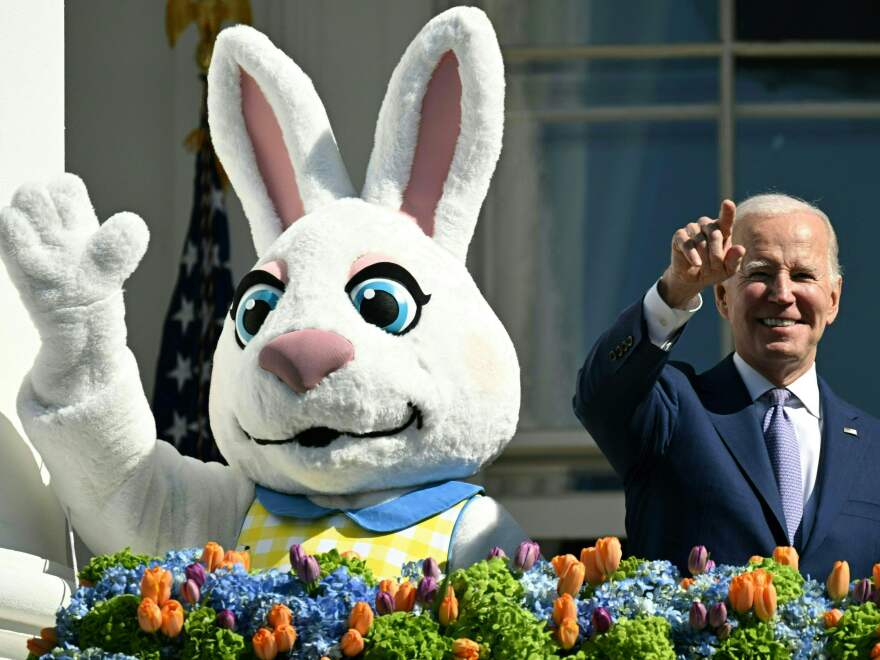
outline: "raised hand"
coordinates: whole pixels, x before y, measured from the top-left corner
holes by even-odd
[[[723,200],[717,220],[704,217],[677,230],[672,237],[670,264],[661,278],[658,288],[661,297],[672,307],[683,307],[705,287],[724,281],[736,272],[745,253],[745,247],[732,244],[732,234],[735,218],[736,206],[731,200]]]
[[[145,252],[148,240],[148,231],[142,220],[133,213],[118,213],[100,225],[83,182],[73,174],[64,174],[45,186],[23,185],[14,195],[11,206],[0,211],[0,254],[30,313],[38,320],[55,311],[85,307],[106,299],[121,290],[123,283],[135,268]]]

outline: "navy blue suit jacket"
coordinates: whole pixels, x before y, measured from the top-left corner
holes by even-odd
[[[579,373],[574,403],[575,412],[623,480],[626,500],[626,526],[630,553],[641,557],[669,559],[685,571],[689,550],[695,545],[706,545],[716,563],[743,564],[754,554],[769,556],[775,547],[787,544],[781,500],[761,429],[759,415],[730,356],[705,373],[697,374],[690,365],[669,361],[667,352],[650,343],[640,301],[624,311],[613,326],[600,337]],[[835,560],[848,560],[853,578],[870,576],[873,563],[880,561],[880,421],[841,400],[819,379],[823,428],[818,475],[813,497],[818,497],[815,519],[797,540],[801,571],[824,581]],[[857,436],[844,432],[844,428],[856,430]]]

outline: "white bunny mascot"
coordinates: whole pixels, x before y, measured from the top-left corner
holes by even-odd
[[[181,457],[171,444],[157,441],[153,418],[141,388],[136,363],[126,344],[122,284],[145,253],[149,233],[138,216],[120,213],[99,226],[82,181],[69,174],[46,186],[23,186],[0,218],[0,252],[41,334],[42,348],[19,396],[19,416],[50,469],[58,497],[70,508],[73,525],[94,552],[113,552],[127,545],[145,553],[217,540],[226,547],[249,545],[254,567],[285,566],[290,543],[301,542],[308,552],[355,550],[382,577],[395,575],[404,561],[431,556],[453,568],[481,559],[496,544],[511,554],[524,535],[508,513],[476,487],[452,480],[472,475],[499,454],[515,430],[519,406],[519,369],[512,343],[464,267],[465,255],[502,143],[504,82],[502,59],[491,24],[480,10],[456,7],[433,19],[412,42],[393,74],[381,109],[363,194],[357,198],[345,170],[324,109],[308,77],[261,33],[240,25],[220,33],[209,72],[209,114],[212,139],[249,219],[259,261],[239,286],[214,356],[210,406],[212,430],[229,467]]]

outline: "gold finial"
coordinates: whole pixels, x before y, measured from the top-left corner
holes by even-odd
[[[166,31],[170,45],[174,47],[179,36],[192,22],[197,24],[200,37],[196,57],[197,64],[203,72],[207,71],[210,61],[214,42],[222,24],[228,22],[251,24],[250,0],[167,0],[166,9]]]

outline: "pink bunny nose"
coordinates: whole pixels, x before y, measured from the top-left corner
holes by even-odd
[[[312,329],[304,329],[284,334],[272,340],[260,351],[259,358],[260,367],[276,375],[298,394],[303,394],[316,386],[326,376],[342,367],[354,358],[354,346],[345,338],[331,331]]]

